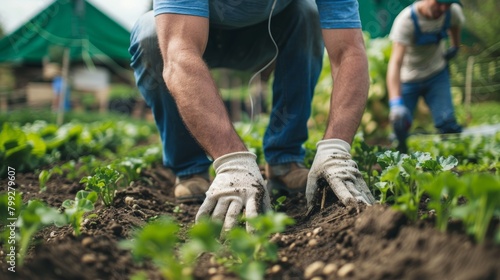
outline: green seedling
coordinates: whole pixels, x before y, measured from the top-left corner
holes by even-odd
[[[49,181],[53,174],[57,174],[62,175],[62,171],[61,168],[57,167],[55,167],[49,170],[42,170],[39,175],[39,180],[40,192],[45,192],[46,190],[46,183]]]
[[[96,192],[99,197],[105,205],[109,207],[109,206],[113,205],[115,194],[118,187],[118,182],[124,177],[119,172],[112,168],[108,166],[109,167],[101,167],[96,169],[94,175],[85,177],[81,179],[80,183],[85,183],[85,189]]]
[[[219,260],[232,271],[236,273],[241,279],[252,280],[264,279],[265,271],[268,262],[273,262],[277,260],[278,256],[278,250],[276,245],[270,241],[271,234],[283,232],[287,226],[294,224],[294,220],[283,213],[269,212],[268,213],[252,218],[246,220],[252,227],[254,231],[250,233],[241,227],[234,228],[227,233],[226,238],[226,243],[229,244],[229,258],[223,258]]]
[[[416,152],[410,155],[402,154],[398,152],[386,151],[385,153],[378,156],[379,164],[384,168],[379,181],[376,185],[382,193],[380,201],[385,202],[390,200],[394,202],[393,207],[403,212],[412,220],[418,219],[418,211],[421,198],[424,192],[424,185],[429,184],[429,176],[421,174],[429,174],[434,176],[444,171],[450,170],[456,166],[457,160],[451,156],[446,158],[440,157],[433,159],[429,153]],[[389,198],[389,193],[394,196]]]
[[[89,192],[88,191],[80,190],[76,195],[75,200],[66,200],[62,203],[62,207],[65,208],[64,214],[66,215],[67,219],[72,226],[74,230],[76,236],[79,236],[81,232],[80,230],[83,217],[84,213],[94,210],[94,204],[98,198],[97,193],[93,191]]]
[[[476,240],[480,243],[484,242],[489,227],[496,211],[500,211],[500,177],[489,174],[470,174],[464,175],[461,179],[464,185],[463,193],[467,200],[467,205],[456,207],[452,213],[453,216],[461,219],[464,223],[468,233],[474,236]]]
[[[383,149],[379,146],[371,146],[367,145],[364,141],[360,140],[358,141],[354,141],[353,146],[353,160],[358,164],[359,170],[363,173],[368,186],[370,187],[376,183],[375,181],[378,175],[378,172],[372,168],[377,164],[378,155],[382,153]]]
[[[122,160],[112,164],[109,166],[124,175],[124,184],[122,185],[128,186],[131,182],[136,181],[140,179],[140,175],[142,170],[148,167],[145,161],[141,158],[131,158],[129,157]]]
[[[133,257],[137,260],[151,259],[162,275],[166,279],[192,279],[193,268],[199,255],[205,252],[214,252],[218,251],[221,245],[218,241],[218,235],[220,234],[221,224],[208,220],[202,220],[191,227],[188,231],[188,240],[181,245],[179,235],[180,226],[170,217],[162,217],[148,224],[143,228],[135,232],[133,240],[122,241],[119,245],[123,248],[132,250]]]
[[[284,205],[285,200],[286,202],[287,197],[285,196],[281,196],[277,198],[275,202],[273,207],[276,212],[280,210]]]
[[[19,266],[23,265],[26,254],[33,237],[35,233],[43,227],[54,224],[57,226],[62,226],[66,224],[66,219],[64,215],[60,213],[57,209],[49,207],[40,201],[32,200],[21,210],[16,225],[19,230],[19,250],[18,254]]]
[[[424,187],[425,193],[429,195],[430,200],[427,206],[428,209],[432,209],[435,211],[436,219],[436,226],[440,231],[445,232],[447,228],[449,219],[452,212],[458,204],[459,194],[464,187],[464,185],[455,174],[448,172],[444,172],[434,177],[428,173],[420,175],[419,180]]]

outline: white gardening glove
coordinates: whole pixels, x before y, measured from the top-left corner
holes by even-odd
[[[308,180],[306,190],[306,196],[309,213],[318,202],[318,182],[319,180],[325,182],[330,187],[341,202],[346,205],[351,201],[360,201],[370,205],[376,201],[367,186],[356,164],[352,159],[350,153],[351,146],[345,141],[338,139],[321,140],[317,144],[317,151],[308,176]]]
[[[238,217],[244,207],[246,218],[254,217],[271,209],[270,198],[266,188],[259,168],[256,162],[256,155],[250,152],[237,152],[225,155],[216,159],[213,164],[216,174],[215,178],[206,194],[206,198],[200,208],[196,216],[196,221],[205,216],[210,216],[214,219],[223,221],[223,229],[227,231],[236,225],[238,221]],[[247,231],[252,230],[247,223]]]

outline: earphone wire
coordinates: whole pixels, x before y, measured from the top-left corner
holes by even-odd
[[[258,76],[277,59],[279,51],[278,45],[277,45],[276,41],[275,41],[271,31],[271,21],[272,17],[277,1],[278,0],[274,0],[271,8],[268,20],[268,33],[272,42],[273,42],[276,51],[274,57],[263,67],[254,74],[250,79],[248,83],[248,92],[250,103],[250,125],[247,130],[242,134],[245,135],[250,132],[253,126],[254,120],[254,103],[252,94],[251,89],[251,85],[254,79]],[[262,90],[260,88],[261,84],[259,87],[259,94],[262,94]]]

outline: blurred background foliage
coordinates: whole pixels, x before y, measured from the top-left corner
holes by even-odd
[[[457,113],[460,123],[471,126],[483,123],[498,123],[500,95],[500,34],[500,18],[497,13],[500,9],[500,0],[462,0],[467,30],[478,40],[472,44],[463,45],[458,56],[449,64],[452,80],[452,92]],[[367,106],[361,122],[360,130],[368,143],[380,143],[386,141],[392,130],[388,121],[388,113],[386,79],[387,66],[391,51],[391,43],[387,37],[371,38],[367,31],[365,37],[371,83]],[[217,82],[221,87],[221,93],[226,103],[235,122],[251,122],[251,126],[261,127],[261,123],[266,123],[271,106],[271,87],[273,79],[271,75],[267,84],[260,85],[255,80],[248,86],[253,73],[237,72],[228,73],[223,70],[214,70],[213,74]],[[311,130],[324,131],[328,117],[330,94],[333,85],[330,73],[330,66],[325,56],[324,66],[318,83],[313,101],[312,115],[309,124]],[[0,65],[0,93],[5,96],[15,94],[15,78],[9,65]],[[433,133],[434,129],[427,107],[419,104],[413,129],[418,132]],[[137,90],[132,87],[113,84],[111,98],[138,97]],[[91,104],[96,101],[89,97],[82,102]],[[470,94],[470,104],[466,104],[468,89]],[[470,86],[467,90],[467,77],[471,77]],[[468,64],[473,71],[467,73]],[[3,33],[0,25],[0,38]]]

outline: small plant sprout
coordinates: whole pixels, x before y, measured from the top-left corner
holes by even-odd
[[[109,206],[113,205],[115,194],[118,187],[118,183],[123,177],[120,173],[111,167],[104,167],[96,168],[94,176],[88,176],[81,179],[80,183],[85,183],[85,190],[95,191],[104,204],[109,207]]]
[[[229,252],[230,258],[221,259],[221,262],[243,279],[248,280],[254,280],[263,279],[267,262],[273,262],[277,260],[278,256],[278,250],[276,245],[269,240],[272,234],[284,231],[287,226],[294,224],[294,220],[283,213],[269,212],[247,220],[255,230],[250,233],[244,229],[239,227],[231,229],[226,236],[226,241],[229,245]]]
[[[45,192],[46,190],[46,184],[50,179],[53,174],[57,174],[62,175],[62,170],[60,169],[61,168],[55,167],[49,170],[42,170],[39,175],[39,180],[40,192]]]
[[[84,190],[80,190],[76,195],[75,200],[66,200],[62,203],[62,207],[66,209],[64,212],[69,222],[72,226],[75,232],[76,237],[80,235],[80,229],[84,213],[94,210],[94,204],[97,199],[97,193],[93,191],[89,192]]]
[[[24,259],[34,234],[43,227],[53,224],[57,226],[62,226],[66,224],[66,219],[64,215],[60,213],[57,209],[46,206],[43,202],[35,200],[27,202],[29,203],[21,211],[17,222],[17,226],[19,229],[20,238],[19,256],[19,265],[23,266]]]
[[[424,187],[425,193],[429,195],[430,200],[426,208],[435,210],[436,220],[436,226],[440,231],[445,232],[448,225],[448,221],[452,211],[457,205],[459,196],[459,192],[463,189],[464,185],[457,176],[449,172],[444,172],[435,177],[428,173],[420,175],[419,181],[421,181]]]
[[[188,240],[182,244],[178,236],[180,228],[178,224],[169,217],[163,217],[151,222],[134,234],[134,239],[125,241],[119,244],[122,248],[131,249],[133,255],[136,260],[151,259],[158,268],[165,279],[192,279],[193,268],[199,255],[205,252],[217,252],[221,246],[218,241],[218,236],[222,227],[221,225],[209,220],[201,220],[190,228],[188,232]]]
[[[287,197],[285,196],[281,196],[277,198],[273,207],[275,211],[279,211],[284,205],[284,201],[285,202]]]

